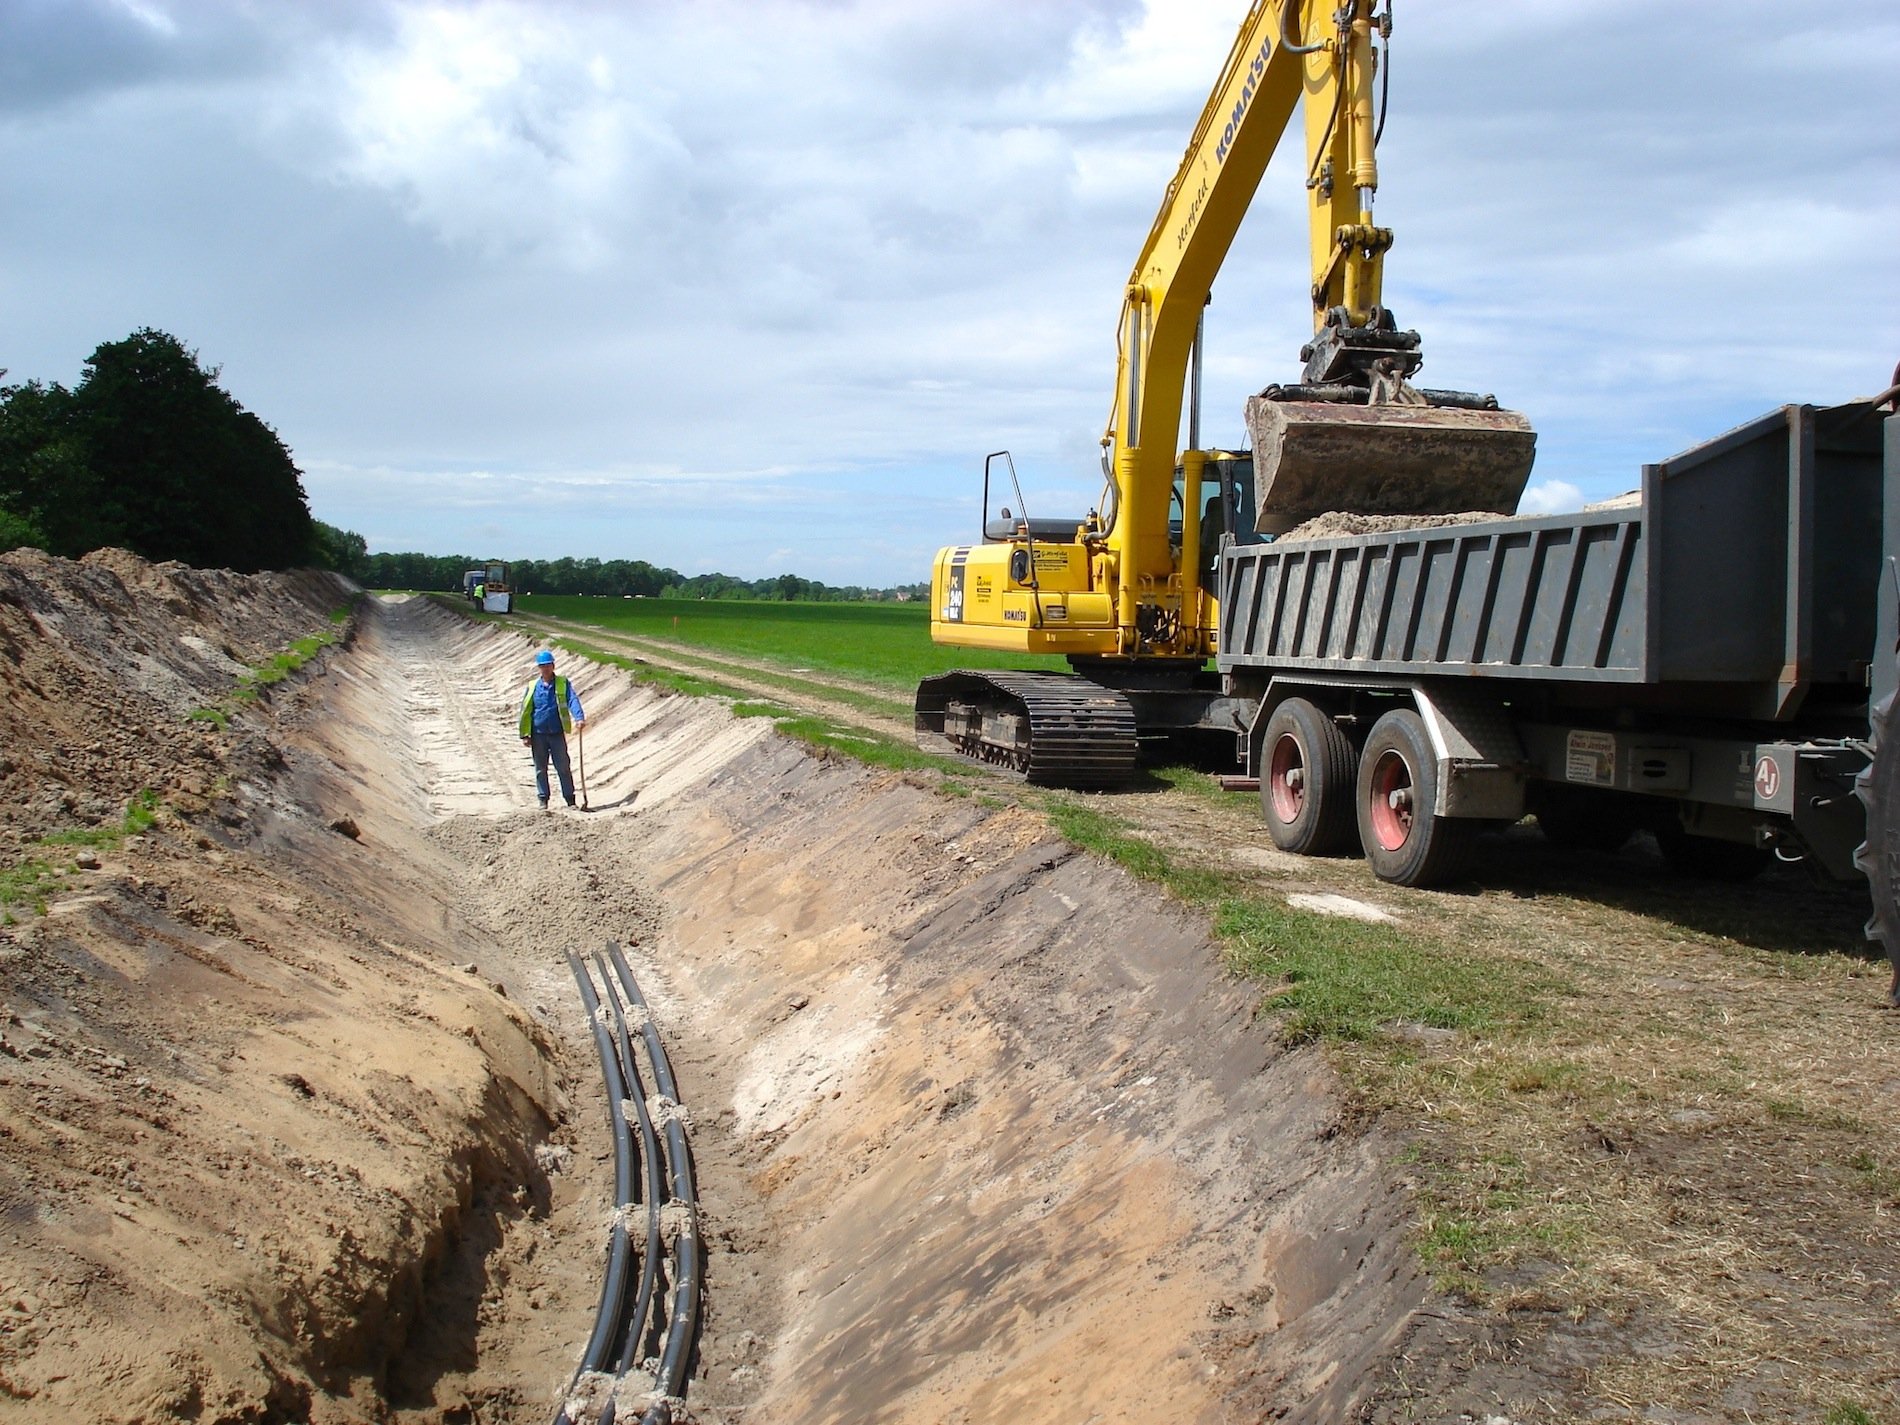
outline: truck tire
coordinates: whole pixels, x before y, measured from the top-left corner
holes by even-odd
[[[1438,775],[1437,764],[1422,717],[1410,707],[1386,712],[1374,726],[1360,754],[1356,798],[1359,835],[1369,866],[1381,880],[1405,886],[1426,887],[1441,884],[1457,876],[1465,865],[1479,828],[1477,822],[1435,815]]]
[[[1309,700],[1295,697],[1279,705],[1266,726],[1260,754],[1260,790],[1263,814],[1273,843],[1282,850],[1304,855],[1335,855],[1350,849],[1354,832],[1355,752],[1349,739],[1331,718]]]
[[[1867,938],[1881,942],[1894,968],[1887,996],[1888,1006],[1900,1009],[1900,731],[1892,725],[1893,699],[1888,699],[1875,708],[1871,719],[1874,750],[1870,764],[1856,781],[1856,792],[1866,806],[1866,838],[1854,860],[1868,880],[1873,913],[1866,927]]]
[[[1741,843],[1693,835],[1676,826],[1664,825],[1656,830],[1656,839],[1664,860],[1673,871],[1685,876],[1712,881],[1738,883],[1751,879],[1765,869],[1772,859],[1772,851]]]

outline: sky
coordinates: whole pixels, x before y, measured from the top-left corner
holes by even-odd
[[[934,550],[978,536],[984,454],[1011,449],[1032,514],[1076,515],[1098,503],[1121,291],[1246,9],[1238,0],[309,0],[0,0],[0,361],[9,381],[76,382],[93,348],[148,326],[176,335],[291,447],[316,517],[364,535],[372,550],[515,558],[638,558],[684,571],[882,586],[926,580]],[[1642,468],[1785,402],[1831,403],[1883,390],[1900,360],[1900,17],[1882,0],[1803,6],[1747,0],[1398,0],[1376,218],[1397,233],[1386,263],[1386,304],[1424,339],[1423,385],[1493,392],[1540,432],[1525,511],[1559,511],[1636,487]],[[1206,442],[1239,447],[1245,396],[1296,374],[1310,322],[1300,164],[1291,144],[1274,162],[1218,278],[1207,320]]]

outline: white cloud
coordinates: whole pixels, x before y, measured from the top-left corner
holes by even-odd
[[[1524,515],[1538,515],[1564,513],[1579,510],[1584,502],[1582,492],[1576,485],[1560,480],[1547,480],[1526,488],[1519,503],[1517,513]]]
[[[662,184],[680,182],[691,161],[676,135],[615,84],[616,65],[556,10],[477,6],[402,11],[391,47],[352,44],[337,60],[334,101],[344,146],[336,164],[339,177],[396,194],[407,214],[452,244],[471,244],[493,260],[517,253],[552,253],[571,266],[592,269],[612,260],[612,237]]]
[[[160,6],[140,0],[109,0],[113,7],[125,13],[140,25],[160,36],[170,38],[178,33],[177,23]]]
[[[92,346],[148,323],[176,332],[293,446],[320,517],[413,547],[467,551],[518,536],[523,556],[619,555],[762,576],[791,548],[810,554],[804,574],[885,583],[922,577],[934,548],[975,526],[984,452],[1013,448],[1033,508],[1069,513],[1096,500],[1120,291],[1245,7],[1239,0],[720,0],[634,7],[561,0],[255,6],[243,0],[76,0],[28,10],[0,57],[0,278],[12,377],[72,380]],[[1638,468],[1784,400],[1835,400],[1885,381],[1900,320],[1900,272],[1880,260],[1900,226],[1900,159],[1875,137],[1900,127],[1891,78],[1900,22],[1873,0],[1852,0],[1825,23],[1762,0],[1661,12],[1636,0],[1442,0],[1399,10],[1379,212],[1399,236],[1385,273],[1388,302],[1424,335],[1429,384],[1492,390],[1539,428],[1538,499],[1593,500],[1632,486]],[[1205,438],[1236,445],[1244,396],[1293,373],[1309,321],[1300,174],[1284,164],[1270,175],[1217,282],[1209,316]]]

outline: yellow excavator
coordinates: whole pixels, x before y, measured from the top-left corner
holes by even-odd
[[[985,463],[983,542],[940,550],[932,571],[931,638],[941,644],[1067,657],[1071,673],[961,670],[924,680],[914,707],[918,739],[1041,785],[1110,786],[1132,775],[1139,736],[1191,728],[1238,731],[1253,709],[1226,698],[1206,664],[1215,651],[1218,550],[1223,536],[1254,542],[1329,510],[1408,515],[1515,510],[1531,466],[1536,438],[1525,420],[1487,396],[1414,387],[1422,357],[1417,332],[1400,330],[1381,301],[1382,262],[1393,234],[1373,221],[1382,102],[1374,102],[1380,52],[1391,44],[1391,0],[1257,0],[1244,21],[1134,268],[1122,301],[1117,382],[1104,444],[1102,505],[1081,518],[1030,517],[1006,451]],[[1217,273],[1295,109],[1303,110],[1315,328],[1299,382],[1269,387],[1248,402],[1249,454],[1201,449],[1199,413],[1203,314]],[[1014,504],[990,518],[991,485],[1007,475]],[[1186,448],[1177,448],[1185,403],[1189,411]]]

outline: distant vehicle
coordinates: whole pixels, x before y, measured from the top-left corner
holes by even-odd
[[[504,561],[489,561],[484,566],[466,571],[464,575],[464,592],[479,612],[512,613],[512,587],[509,582],[509,566]]]

